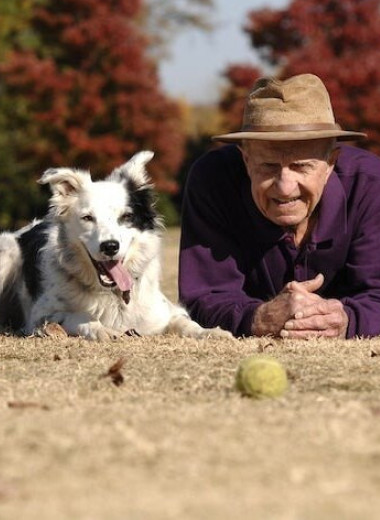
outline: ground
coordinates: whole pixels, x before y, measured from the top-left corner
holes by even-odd
[[[173,336],[146,338],[133,337],[111,343],[91,343],[83,340],[64,337],[19,339],[0,335],[0,519],[45,520],[221,520],[234,518],[295,520],[378,519],[380,507],[380,339],[341,341],[277,341],[267,338],[223,341],[186,339]],[[255,400],[240,396],[233,386],[239,361],[252,353],[271,356],[279,360],[288,371],[290,389],[279,399]],[[163,288],[172,298],[176,298],[177,232],[169,231],[165,241]],[[119,366],[108,372],[116,362]]]

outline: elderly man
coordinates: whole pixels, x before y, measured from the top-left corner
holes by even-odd
[[[380,159],[373,154],[351,146],[337,144],[341,141],[362,138],[365,134],[343,130],[336,124],[327,90],[319,78],[310,74],[303,74],[283,81],[263,78],[257,81],[247,99],[242,131],[216,136],[215,140],[233,144],[209,152],[196,162],[188,176],[183,208],[179,279],[180,299],[195,320],[207,328],[219,325],[237,336],[268,335],[292,338],[373,336],[380,334]]]

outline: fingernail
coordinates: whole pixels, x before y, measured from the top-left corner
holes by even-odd
[[[285,323],[285,326],[284,324],[285,329],[293,329],[294,327],[294,323],[291,321],[289,321]]]
[[[303,313],[301,312],[297,312],[294,317],[296,318],[294,319],[299,319],[303,318]]]
[[[287,331],[283,329],[282,331],[281,329],[280,336],[284,338],[287,337],[288,337],[289,334],[288,331]]]

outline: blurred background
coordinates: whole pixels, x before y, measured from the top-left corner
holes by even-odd
[[[330,92],[337,121],[347,129],[367,132],[370,139],[360,144],[376,153],[380,151],[380,1],[375,0],[134,0],[0,0],[0,228],[14,229],[46,211],[48,194],[35,182],[47,167],[66,166],[89,169],[95,178],[102,178],[114,167],[124,162],[137,151],[151,148],[156,156],[148,166],[159,196],[158,205],[168,226],[179,224],[182,188],[191,163],[213,145],[209,137],[216,133],[236,130],[240,127],[245,96],[257,77],[267,75],[283,78],[303,72],[315,73],[322,78]]]

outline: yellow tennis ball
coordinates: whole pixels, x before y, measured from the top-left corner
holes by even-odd
[[[236,388],[244,395],[250,396],[254,398],[275,397],[282,395],[288,386],[287,374],[284,368],[279,362],[272,358],[253,355],[241,361],[236,376]]]

